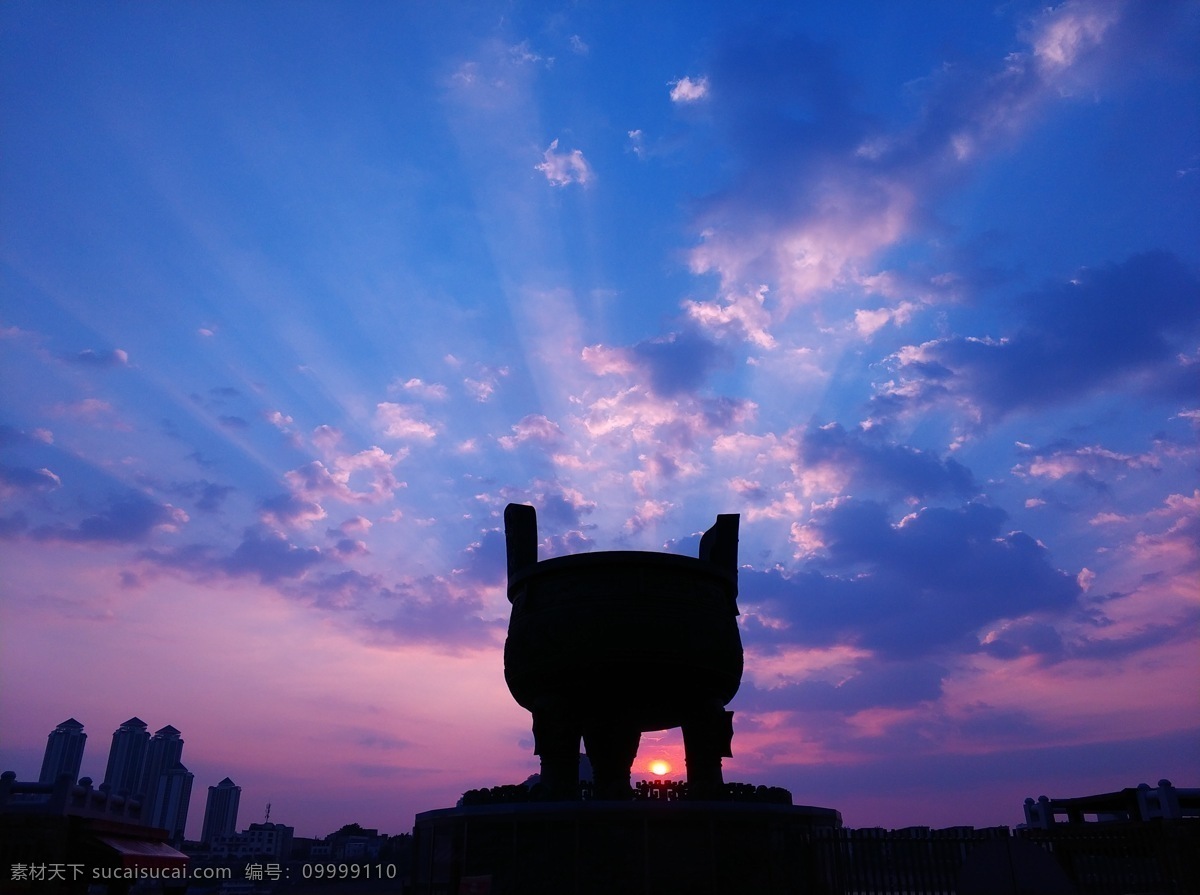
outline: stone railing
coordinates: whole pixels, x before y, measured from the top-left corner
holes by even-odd
[[[496,804],[509,804],[544,801],[539,788],[520,785],[503,785],[494,787],[471,790],[463,794],[462,806]],[[744,803],[792,805],[792,796],[788,790],[778,787],[757,786],[743,783],[725,783],[723,796],[715,800]],[[685,801],[689,799],[687,782],[670,780],[639,781],[631,790],[630,799],[634,801]],[[591,782],[584,781],[579,784],[579,800],[590,801],[595,797]]]
[[[0,777],[0,811],[11,813],[70,815],[105,818],[139,824],[143,802],[140,797],[114,794],[93,788],[91,779],[86,777],[75,783],[68,774],[61,775],[54,783],[18,781],[14,771],[6,771]]]

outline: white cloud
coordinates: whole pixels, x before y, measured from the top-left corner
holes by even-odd
[[[264,411],[263,416],[266,421],[273,426],[278,429],[285,432],[290,432],[294,421],[292,417],[278,410],[271,410],[269,411]]]
[[[534,63],[542,61],[543,57],[531,49],[530,42],[527,40],[511,46],[508,49],[509,56],[512,61],[519,64],[528,63]],[[552,58],[548,63],[552,63]]]
[[[494,395],[500,378],[507,376],[509,372],[508,367],[492,368],[480,365],[476,377],[467,377],[463,379],[463,387],[467,393],[477,401],[483,403],[490,401]]]
[[[1106,31],[1118,19],[1118,12],[1115,4],[1090,2],[1086,3],[1067,3],[1049,11],[1043,27],[1033,40],[1034,54],[1043,72],[1052,72],[1072,66],[1081,54],[1100,43]]]
[[[685,77],[670,83],[671,88],[670,97],[673,102],[680,103],[687,103],[696,102],[703,99],[708,95],[709,87],[707,77],[701,77],[694,81],[689,77]]]
[[[552,185],[562,187],[575,182],[585,186],[594,179],[594,173],[579,149],[561,152],[557,152],[559,141],[555,138],[544,153],[542,162],[535,166],[535,169],[541,171]]]
[[[644,158],[646,152],[644,144],[644,132],[640,129],[634,129],[627,132],[630,148],[639,158]]]

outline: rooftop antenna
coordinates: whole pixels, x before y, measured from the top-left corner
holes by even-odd
[[[269,823],[270,814],[271,808],[271,804],[269,801],[266,805],[265,815],[264,819],[264,823]]]

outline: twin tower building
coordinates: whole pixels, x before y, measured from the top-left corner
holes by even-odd
[[[174,843],[183,841],[194,775],[181,763],[183,742],[179,730],[169,725],[158,730],[151,736],[144,721],[134,716],[120,725],[113,735],[103,782],[100,787],[112,794],[141,799],[141,822],[148,826],[167,830],[169,839]],[[49,736],[39,779],[41,783],[53,783],[64,774],[77,781],[87,736],[81,723],[72,718],[61,723]],[[212,832],[219,833],[233,832],[237,808],[235,798],[232,805],[233,817],[223,822],[219,818],[213,821],[223,828]],[[239,789],[227,779],[222,781],[219,801],[224,806],[229,800],[229,793]],[[206,811],[205,832],[207,838],[210,819]]]

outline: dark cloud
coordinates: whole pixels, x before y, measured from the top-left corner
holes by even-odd
[[[266,584],[277,584],[302,577],[309,569],[326,560],[319,548],[296,545],[277,532],[254,527],[246,529],[236,548],[230,553],[205,544],[194,544],[168,549],[149,549],[141,552],[138,558],[160,567],[185,572],[204,580],[222,576],[251,576]]]
[[[1102,638],[1084,638],[1068,646],[1068,658],[1112,661],[1147,651],[1153,651],[1171,644],[1195,639],[1197,630],[1200,630],[1200,608],[1189,607],[1180,617],[1147,625],[1140,629],[1125,636]]]
[[[338,538],[335,543],[333,549],[339,558],[345,559],[355,556],[367,555],[370,552],[366,545],[363,541],[350,538]]]
[[[170,487],[171,493],[178,494],[191,500],[196,509],[208,513],[216,512],[229,494],[236,490],[234,487],[222,485],[206,480],[174,483]]]
[[[315,573],[287,583],[283,590],[290,597],[321,609],[332,610],[354,610],[362,608],[378,595],[386,591],[379,576],[364,574],[352,569],[342,569],[331,573]]]
[[[736,698],[739,711],[765,712],[780,711],[830,711],[850,714],[870,708],[904,708],[939,699],[942,694],[942,681],[947,673],[945,668],[933,662],[919,660],[910,662],[883,662],[871,664],[845,680],[837,683],[823,680],[809,680],[769,689],[760,689],[744,682]]]
[[[745,164],[744,176],[761,187],[761,198],[772,204],[786,194],[789,182],[776,180],[781,160],[799,171],[825,150],[854,146],[866,123],[855,110],[856,92],[834,50],[829,46],[798,35],[775,32],[766,37],[761,29],[732,36],[713,60],[709,105]],[[779,150],[785,146],[789,153],[781,158]]]
[[[586,536],[582,531],[574,530],[561,534],[555,534],[542,538],[542,542],[549,556],[556,556],[590,552],[595,546],[595,540]]]
[[[0,464],[0,495],[6,492],[29,491],[40,491],[53,490],[61,485],[59,477],[46,468],[16,467]]]
[[[9,446],[15,444],[27,443],[30,439],[23,431],[7,424],[0,424],[0,447]]]
[[[247,429],[249,425],[248,421],[242,417],[234,415],[222,415],[218,417],[218,422],[223,426],[230,429]]]
[[[128,365],[128,355],[123,349],[113,349],[98,351],[91,349],[86,349],[74,355],[69,356],[65,359],[72,364],[97,368],[106,368],[123,367]]]
[[[926,721],[915,721],[907,730],[891,726],[883,736],[848,738],[843,746],[833,745],[833,753],[840,756],[837,773],[832,773],[829,761],[779,762],[772,765],[773,783],[787,787],[806,803],[838,805],[849,827],[862,825],[854,814],[870,816],[877,800],[909,796],[920,809],[913,812],[914,821],[936,826],[962,823],[1014,825],[1023,821],[1022,799],[1047,794],[1060,797],[1155,782],[1166,773],[1178,782],[1194,768],[1200,728],[1192,727],[1159,734],[1097,740],[1069,733],[1061,727],[1050,730],[1021,713],[980,707],[965,719],[946,720],[931,736]],[[970,795],[997,789],[1012,794],[1008,813],[982,818],[975,814]],[[970,735],[976,749],[947,748],[947,739],[960,734]],[[930,799],[930,793],[957,793],[955,798]]]
[[[800,439],[801,461],[808,465],[829,464],[850,472],[856,481],[869,486],[881,487],[900,496],[922,498],[939,495],[970,496],[978,490],[970,470],[952,458],[942,459],[932,453],[904,445],[891,443],[869,433],[845,431],[838,423],[817,427],[809,427]]]
[[[1042,662],[1055,663],[1065,657],[1066,651],[1062,636],[1056,628],[1047,622],[1026,618],[1010,623],[987,639],[982,645],[982,650],[988,654],[1001,659],[1009,660],[1028,655],[1037,655]]]
[[[822,511],[810,526],[812,534],[826,545],[824,555],[793,576],[777,570],[741,572],[741,602],[746,613],[747,637],[766,642],[785,640],[819,646],[848,641],[888,658],[917,658],[947,650],[970,652],[978,649],[977,631],[988,623],[1041,611],[1060,612],[1074,607],[1081,590],[1075,578],[1051,566],[1046,549],[1024,532],[1004,531],[1005,511],[974,502],[956,509],[924,508],[893,526],[882,504],[847,499]],[[789,625],[782,631],[754,617],[761,613],[767,618],[781,618]]]
[[[259,505],[261,515],[264,520],[285,527],[305,523],[325,517],[325,512],[319,503],[291,493],[285,493],[261,501]]]
[[[328,570],[334,560],[317,548],[294,544],[280,533],[257,527],[246,530],[239,545],[230,553],[210,545],[194,544],[168,550],[146,549],[138,558],[157,567],[179,571],[202,581],[226,577],[250,577],[276,589],[287,598],[315,609],[339,613],[339,617],[369,640],[390,645],[412,643],[436,644],[449,650],[494,644],[504,631],[504,620],[484,620],[484,602],[471,575],[456,573],[449,578],[433,576],[389,586],[380,576],[346,568]],[[494,554],[494,539],[487,538],[486,552]],[[503,564],[494,576],[498,582],[503,576]]]
[[[203,580],[209,579],[221,571],[221,564],[216,550],[209,545],[199,544],[191,544],[167,549],[153,548],[139,552],[138,558],[155,566],[178,571],[187,572]]]
[[[464,579],[480,585],[502,585],[506,579],[507,559],[506,542],[504,532],[498,528],[484,532],[480,540],[469,545],[464,551],[463,560],[455,572]]]
[[[75,526],[59,524],[41,526],[31,530],[31,536],[39,540],[53,540],[73,542],[103,542],[130,543],[142,541],[157,527],[176,525],[182,519],[179,511],[169,505],[159,503],[141,494],[130,493],[122,496],[110,498],[108,506],[96,513],[83,519]]]
[[[1054,406],[1104,390],[1117,389],[1161,397],[1188,398],[1200,393],[1200,363],[1180,360],[1195,353],[1195,337],[1200,328],[1200,278],[1172,254],[1157,252],[1135,256],[1122,263],[1083,270],[1074,281],[1050,286],[1024,297],[1018,307],[1025,321],[1005,339],[953,336],[904,349],[897,354],[900,383],[888,383],[875,400],[884,410],[928,406],[948,398],[966,401],[980,411],[987,422],[1014,412]]]
[[[279,533],[251,528],[247,530],[237,548],[222,563],[223,570],[232,575],[254,575],[265,585],[300,576],[324,558],[319,548],[297,546]]]
[[[6,516],[0,516],[0,539],[10,539],[15,538],[21,535],[28,529],[29,523],[28,519],[25,513],[19,511]]]
[[[567,491],[559,482],[535,482],[527,489],[504,487],[500,490],[501,497],[508,503],[529,504],[536,508],[540,536],[547,536],[571,530],[585,530],[590,527],[584,524],[583,518],[594,511],[596,503],[583,500],[577,495]]]
[[[407,749],[412,747],[412,741],[390,736],[372,731],[363,731],[352,737],[353,741],[364,747],[390,751]]]
[[[653,390],[661,396],[670,397],[687,392],[692,392],[702,386],[712,369],[729,359],[717,345],[695,333],[687,332],[674,332],[666,335],[638,343],[630,349],[630,356],[647,377]]]
[[[503,634],[505,621],[501,620],[484,621],[484,602],[478,590],[478,582],[459,572],[450,577],[432,576],[394,585],[386,585],[380,577],[344,569],[332,573],[308,575],[302,579],[282,583],[281,590],[288,596],[320,609],[348,612],[343,617],[362,630],[369,639],[390,644],[413,643],[436,644],[450,650],[476,647],[492,643]]]
[[[1194,639],[1200,623],[1200,608],[1189,608],[1177,617],[1152,623],[1122,635],[1098,636],[1082,635],[1067,641],[1052,623],[1034,618],[1023,618],[1005,624],[989,636],[981,645],[981,650],[989,655],[1005,660],[1035,656],[1043,666],[1073,660],[1112,662],[1141,653],[1157,650],[1172,644]],[[1094,607],[1081,615],[1096,629],[1108,629],[1113,623]],[[1112,594],[1104,598],[1105,602],[1122,599],[1127,594]]]
[[[479,593],[469,587],[461,590],[442,577],[428,576],[417,581],[400,585],[386,592],[390,611],[381,613],[366,620],[365,627],[376,638],[395,643],[434,643],[447,648],[484,646],[495,643],[505,629],[505,620],[486,620],[482,617],[483,601]]]

